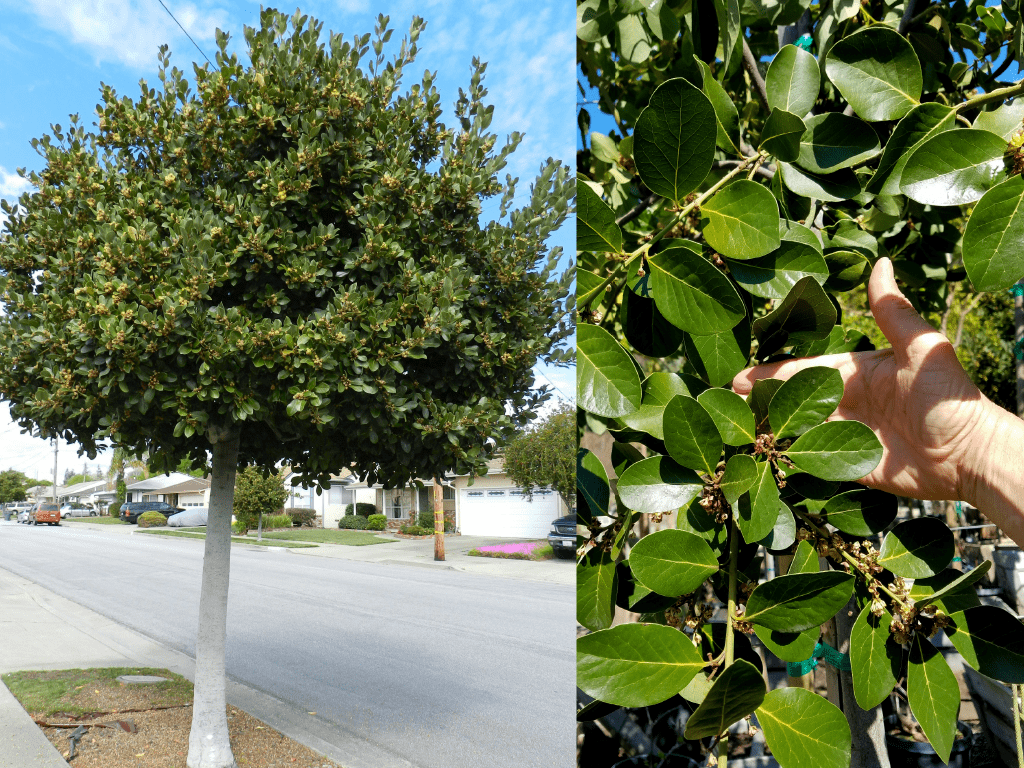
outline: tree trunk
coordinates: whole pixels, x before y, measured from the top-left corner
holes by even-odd
[[[443,488],[439,477],[434,477],[433,496],[434,528],[435,539],[434,556],[435,561],[445,561],[444,523],[443,498]]]
[[[890,768],[885,736],[884,723],[880,706],[867,711],[860,708],[854,697],[852,673],[844,671],[840,672],[826,667],[838,677],[841,693],[842,708],[850,726],[852,738],[851,768]],[[855,597],[833,619],[836,630],[837,650],[843,653],[849,653],[852,628],[857,616],[857,602]]]
[[[197,642],[193,713],[187,761],[188,768],[238,768],[230,746],[226,716],[225,640],[231,541],[231,520],[236,469],[239,446],[239,430],[235,428],[222,434],[211,431],[212,455],[212,484],[204,556]]]
[[[1016,373],[1017,415],[1024,419],[1024,354],[1021,359],[1014,359]],[[1024,295],[1015,295],[1014,305],[1015,309],[1015,340],[1017,345],[1024,344]],[[1024,278],[1016,284],[1024,289]],[[1015,344],[1015,350],[1019,348]]]

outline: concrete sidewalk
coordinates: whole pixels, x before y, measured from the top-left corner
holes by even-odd
[[[27,670],[68,669],[98,667],[159,667],[168,669],[194,681],[194,660],[23,578],[0,569],[0,673]],[[282,733],[349,768],[413,768],[408,761],[353,734],[349,735],[308,717],[264,693],[228,679],[227,702],[256,717]],[[67,768],[67,763],[4,685],[0,683],[0,768]]]
[[[560,584],[568,586],[575,586],[575,564],[573,559],[554,558],[546,561],[531,561],[473,556],[466,554],[472,549],[483,546],[510,543],[508,538],[450,535],[445,537],[445,561],[434,561],[434,539],[405,539],[387,535],[382,536],[392,540],[384,544],[360,546],[320,543],[314,548],[284,548],[251,546],[271,553],[282,552],[311,557],[343,559],[384,564],[446,569],[483,575]],[[74,522],[65,521],[61,524],[75,529],[86,528],[96,531],[108,532],[112,535],[155,535],[143,532],[133,525],[106,525],[86,522],[87,517]]]

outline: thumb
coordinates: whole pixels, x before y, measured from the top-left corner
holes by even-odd
[[[872,271],[868,286],[868,296],[872,314],[878,326],[898,356],[904,357],[907,349],[914,340],[924,334],[936,333],[935,329],[922,318],[906,297],[902,293],[896,284],[891,259],[884,257],[877,261]]]

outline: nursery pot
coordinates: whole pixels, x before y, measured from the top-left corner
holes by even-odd
[[[926,742],[919,742],[889,734],[890,730],[898,725],[898,719],[894,716],[885,717],[887,751],[892,768],[965,768],[969,768],[969,750],[972,743],[972,732],[970,727],[963,722],[957,721],[957,728],[964,738],[954,740],[948,763],[941,762],[931,745]]]

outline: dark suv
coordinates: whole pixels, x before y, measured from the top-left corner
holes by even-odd
[[[576,533],[577,520],[575,513],[553,520],[547,539],[557,557],[573,557],[577,548]]]
[[[182,510],[162,501],[144,501],[142,502],[133,502],[123,504],[120,510],[120,517],[122,521],[133,524],[136,524],[140,515],[149,511],[155,511],[167,516],[174,514]]]

